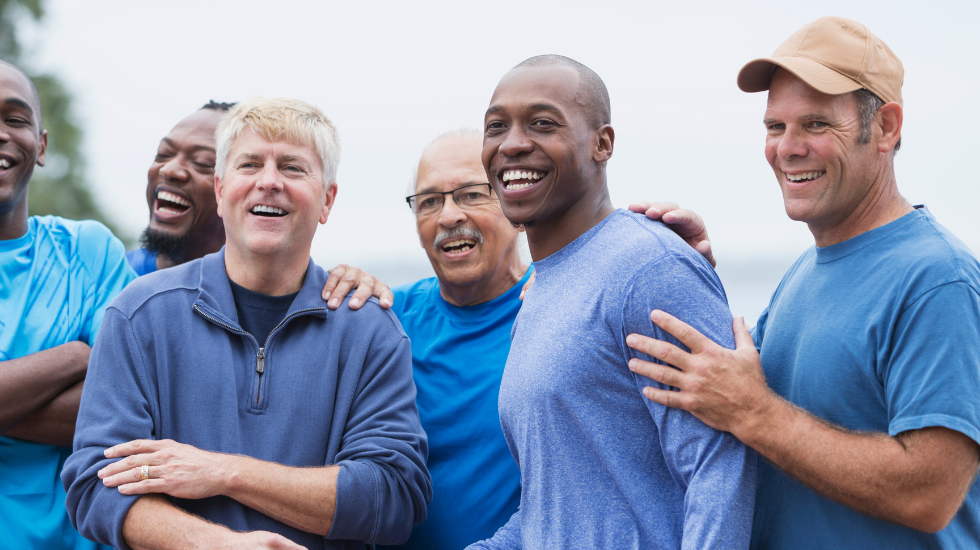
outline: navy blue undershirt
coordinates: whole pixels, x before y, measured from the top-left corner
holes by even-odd
[[[264,347],[269,334],[285,317],[287,312],[298,292],[282,296],[270,296],[255,292],[239,285],[229,279],[241,327],[255,337],[260,347]]]

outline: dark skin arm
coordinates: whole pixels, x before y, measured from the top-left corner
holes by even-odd
[[[19,426],[68,390],[83,380],[87,369],[90,349],[86,343],[71,342],[19,358],[5,361],[0,373],[0,434]],[[72,408],[69,396],[43,414],[43,418],[34,419],[28,427],[41,428],[49,435],[54,428],[47,423],[52,420],[61,425],[70,421],[73,430],[78,404],[76,399]],[[34,432],[20,432],[17,438],[36,440]]]
[[[3,435],[50,445],[65,446],[72,446],[76,420],[83,386],[83,382],[79,381],[32,414],[24,421],[7,431]]]

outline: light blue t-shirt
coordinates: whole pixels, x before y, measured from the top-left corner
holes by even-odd
[[[0,361],[15,359],[73,341],[93,344],[106,306],[135,275],[125,261],[123,244],[104,226],[94,221],[73,221],[51,216],[28,218],[28,232],[21,238],[0,242]],[[59,477],[65,460],[71,453],[71,448],[47,445],[0,436],[0,547],[32,549],[92,549],[100,546],[81,537],[71,525],[65,507],[65,492]]]
[[[650,321],[651,310],[659,308],[680,318],[723,346],[733,348],[732,318],[722,284],[709,263],[661,223],[619,209],[570,244],[534,265],[537,275],[514,325],[512,343],[500,390],[500,417],[505,436],[522,474],[521,508],[495,536],[470,548],[503,549],[623,550],[670,549],[747,549],[751,530],[757,461],[754,453],[731,435],[710,428],[688,412],[659,405],[642,396],[642,387],[660,385],[627,369],[632,357],[652,360],[625,345],[627,334],[637,333],[677,342]]]
[[[521,281],[495,300],[469,307],[456,307],[442,298],[437,277],[426,279],[394,289],[394,311],[410,339],[419,412],[422,424],[429,438],[428,466],[433,482],[433,499],[425,521],[413,529],[410,539],[399,548],[418,550],[458,550],[473,542],[490,537],[517,511],[520,499],[520,472],[511,455],[500,427],[498,411],[498,394],[510,344],[511,329],[521,305],[519,294],[533,269],[528,269]]]
[[[788,270],[753,332],[770,388],[793,403],[834,424],[854,431],[896,434],[909,430],[939,426],[958,431],[980,443],[980,265],[966,246],[939,224],[928,211],[920,208],[888,224],[833,246],[810,249]],[[933,535],[867,516],[818,495],[761,459],[752,548],[765,549],[887,549],[976,548],[980,539],[980,484],[973,482],[962,507],[948,527]]]

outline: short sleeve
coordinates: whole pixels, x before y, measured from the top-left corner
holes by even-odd
[[[117,238],[102,224],[92,221],[87,221],[80,224],[78,236],[78,256],[83,268],[86,272],[90,283],[84,290],[83,303],[83,320],[79,339],[93,346],[105,312],[106,308],[125,286],[135,279],[136,275],[126,259],[125,249],[121,241]]]
[[[980,307],[980,293],[965,282],[954,282],[937,287],[923,294],[904,310],[897,320],[882,378],[884,384],[889,416],[889,434],[893,436],[905,431],[930,427],[943,427],[957,431],[980,443]]]

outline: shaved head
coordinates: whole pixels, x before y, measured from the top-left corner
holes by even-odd
[[[597,74],[586,66],[570,58],[554,54],[534,56],[513,67],[566,67],[576,71],[579,77],[577,99],[593,129],[611,123],[611,112],[609,95],[605,84]]]
[[[43,131],[43,126],[41,108],[39,95],[36,87],[33,81],[28,77],[24,71],[15,65],[3,60],[0,60],[0,66],[5,66],[13,69],[22,75],[29,84],[31,92],[31,101],[33,109],[36,112],[37,128],[39,134]]]

